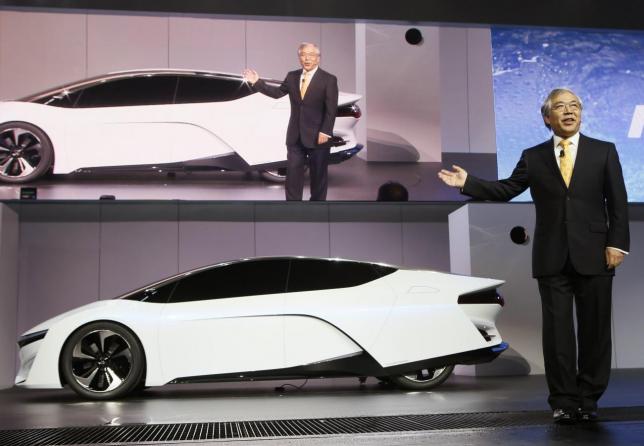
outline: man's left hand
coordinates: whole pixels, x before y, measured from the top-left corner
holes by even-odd
[[[618,250],[613,248],[607,247],[605,250],[605,255],[607,267],[609,269],[613,269],[620,265],[623,261],[624,257],[624,253],[623,253]]]
[[[326,143],[330,138],[328,135],[321,133],[319,133],[317,143],[319,145]]]

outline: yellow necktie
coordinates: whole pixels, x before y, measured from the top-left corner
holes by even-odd
[[[301,98],[303,99],[306,93],[306,91],[308,87],[309,81],[308,76],[309,78],[309,73],[305,71],[304,70],[303,77],[301,83],[301,90],[300,88]]]
[[[563,140],[558,144],[563,150],[561,155],[559,159],[560,163],[559,165],[561,174],[567,187],[569,186],[572,174],[573,168],[573,164],[571,154],[569,148],[570,144],[570,140]]]

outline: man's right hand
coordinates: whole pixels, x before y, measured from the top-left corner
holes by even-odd
[[[243,70],[242,74],[244,78],[244,80],[248,82],[252,85],[253,85],[259,80],[259,76],[257,72],[254,70],[247,68]]]
[[[447,185],[452,187],[463,188],[468,174],[465,170],[460,167],[456,165],[451,166],[455,170],[451,171],[443,169],[438,173],[438,177]]]

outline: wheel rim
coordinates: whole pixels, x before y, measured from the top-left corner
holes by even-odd
[[[420,370],[413,374],[404,375],[404,377],[411,381],[419,383],[425,383],[434,380],[440,376],[444,372],[447,367],[441,367],[443,368],[429,369],[424,369]]]
[[[17,178],[25,177],[31,174],[41,164],[43,153],[43,148],[40,140],[36,135],[29,131],[18,127],[3,129],[0,133],[0,176],[4,177]]]
[[[72,373],[75,380],[81,387],[89,391],[101,393],[113,391],[118,388],[126,382],[132,369],[133,363],[131,346],[121,335],[109,330],[95,330],[85,335],[74,347],[72,353]]]
[[[264,170],[264,173],[271,177],[273,177],[277,179],[284,179],[286,176],[286,168],[284,167],[282,168],[278,168],[274,169]]]

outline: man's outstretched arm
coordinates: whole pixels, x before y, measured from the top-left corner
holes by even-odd
[[[288,93],[288,89],[286,85],[286,78],[284,81],[279,87],[273,86],[267,84],[260,78],[256,70],[245,68],[242,73],[244,80],[248,82],[252,89],[274,98],[278,98],[282,97]]]
[[[443,169],[438,173],[438,177],[449,186],[459,188],[463,194],[468,195],[476,199],[494,201],[508,201],[526,190],[528,186],[527,166],[525,160],[525,154],[523,154],[512,173],[507,179],[495,181],[491,181],[483,180],[468,174],[465,170],[458,166],[454,165],[452,171]]]

